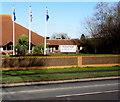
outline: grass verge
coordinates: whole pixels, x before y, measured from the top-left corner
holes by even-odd
[[[43,56],[45,55],[37,56],[0,56],[0,58],[14,58],[18,57],[22,58],[31,57],[46,57],[59,56],[90,56],[103,55],[120,55],[120,54],[53,54],[51,55],[47,55]]]
[[[77,73],[73,73],[59,74],[43,75],[37,75],[27,76],[23,76],[7,77],[3,77],[2,79],[2,83],[5,84],[14,83],[29,82],[44,81],[50,81],[63,80],[72,79],[89,78],[102,77],[115,76],[119,76],[120,71],[109,71],[111,72],[107,71],[109,72],[93,72]],[[42,73],[49,73],[62,72],[66,72],[81,71],[85,71],[100,70],[116,69],[120,69],[120,66],[115,66],[113,67],[90,67],[82,68],[78,67],[72,68],[54,69],[47,69],[31,70],[24,70],[8,71],[2,71],[2,74],[5,75],[11,75],[26,74]]]
[[[78,67],[67,68],[63,68],[49,69],[40,69],[26,70],[16,70],[6,71],[2,71],[2,74],[5,75],[18,75],[21,74],[19,75],[26,74],[31,74],[44,73],[48,73],[63,72],[71,72],[84,71],[88,71],[97,70],[95,71],[100,70],[107,70],[116,69],[120,69],[120,66],[115,66],[111,67],[82,67],[84,68]]]
[[[26,76],[11,77],[6,77],[2,78],[2,83],[4,84],[17,83],[26,82],[30,82],[45,81],[50,81],[63,80],[72,79],[89,78],[102,77],[115,76],[119,76],[120,71],[115,71],[111,72],[95,72],[85,73],[81,73],[67,74],[58,74],[54,75],[56,74],[50,75],[40,75]]]

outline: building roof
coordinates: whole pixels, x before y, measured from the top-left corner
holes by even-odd
[[[0,34],[0,38],[2,38],[0,41],[0,45],[5,45],[10,42],[14,42],[12,41],[13,37],[13,23],[11,15],[0,15],[0,25],[1,23],[0,27],[1,25],[0,30],[2,27],[2,32],[1,33],[3,34]],[[16,23],[15,24],[15,42],[17,42],[17,40],[20,36],[20,35],[24,34],[28,36],[29,32],[30,31],[26,28]],[[32,32],[31,36],[32,34],[32,44],[37,45],[38,44],[42,44],[44,41],[44,37],[43,37],[39,35],[34,32]]]
[[[10,15],[2,15],[4,14],[0,15],[0,31],[3,31],[1,32],[0,33],[3,33],[1,34],[0,35],[0,39],[1,37],[0,42],[0,46],[3,46],[9,43],[9,42],[13,42],[13,25],[12,16]],[[68,40],[62,40],[64,39],[60,40],[61,39],[57,40],[53,40],[47,39],[47,44],[50,45],[80,45],[84,44],[80,39]],[[26,28],[16,23],[15,24],[15,42],[17,42],[17,41],[20,36],[20,35],[24,34],[28,36],[29,32],[30,31]],[[32,32],[32,37],[30,38],[32,38],[31,42],[32,40],[32,44],[36,45],[41,44],[45,43],[44,42],[44,37],[37,34],[38,33]]]
[[[50,45],[84,45],[84,41],[83,43],[80,39],[75,39],[69,40],[61,39],[57,40],[59,39],[55,40],[47,40],[47,44]]]

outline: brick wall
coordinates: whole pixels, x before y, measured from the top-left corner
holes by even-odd
[[[120,55],[113,55],[109,56],[105,55],[107,56],[70,56],[54,57],[40,57],[34,58],[36,57],[28,58],[0,58],[0,66],[1,70],[6,70],[23,69],[32,69],[49,68],[56,68],[73,67],[78,67],[76,66],[80,67],[95,66],[99,65],[100,66],[109,66],[120,65]]]
[[[2,59],[1,63],[2,61],[1,66],[1,68],[5,68],[12,67],[10,68],[15,67],[41,67],[45,66],[43,67],[47,66],[45,67],[50,66],[66,66],[77,65],[77,57],[73,57],[74,56],[70,57],[45,57],[33,58],[35,57],[31,58],[2,58],[1,61]]]
[[[82,65],[86,65],[97,64],[115,64],[120,63],[120,56],[83,56],[82,59]]]

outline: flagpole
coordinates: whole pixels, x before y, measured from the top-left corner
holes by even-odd
[[[31,21],[29,19],[29,52],[30,54],[31,42]]]
[[[47,25],[46,16],[45,19],[45,29],[44,42],[44,55],[46,55],[46,37],[47,29]]]
[[[15,48],[14,50],[15,42],[15,19],[16,21],[15,13],[15,9],[13,4],[13,55],[15,55]]]
[[[30,9],[29,22],[29,52],[30,54],[31,46],[31,29],[32,23],[31,25],[32,21],[32,12],[31,7],[30,5]]]
[[[13,55],[15,55],[15,49],[14,51],[15,41],[15,23],[13,19]]]
[[[47,22],[49,18],[48,14],[48,10],[46,6],[46,10],[45,21],[45,29],[44,42],[44,55],[46,55],[46,50],[47,52],[46,47],[46,41],[47,29]]]

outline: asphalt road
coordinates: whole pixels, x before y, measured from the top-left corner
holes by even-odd
[[[20,87],[4,88],[2,90],[2,100],[67,100],[67,102],[71,102],[71,100],[105,100],[119,100],[119,85],[118,80],[105,80],[103,81],[99,81],[81,82],[74,83],[56,84],[47,85],[25,86]]]
[[[60,101],[59,100],[71,102],[82,100],[107,100],[105,101],[110,100],[119,100],[120,102],[120,98],[118,98],[119,93],[120,91],[114,90],[115,91],[110,91],[100,92],[86,93],[80,94],[76,94],[66,95],[54,97],[47,98],[33,99],[36,100],[43,100],[41,101],[48,100],[53,100],[54,102],[54,100],[58,101],[56,100]]]

